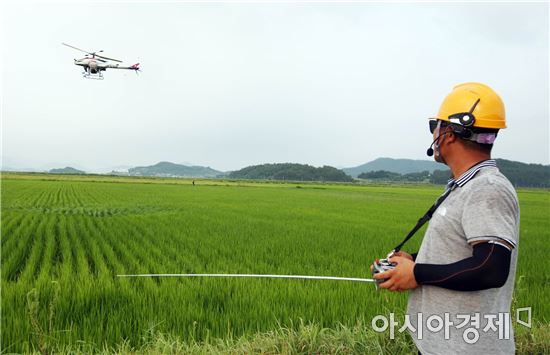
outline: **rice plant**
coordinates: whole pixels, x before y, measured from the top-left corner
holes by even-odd
[[[2,350],[9,352],[47,351],[53,348],[66,349],[86,343],[95,349],[127,347],[134,350],[151,342],[143,334],[148,330],[194,344],[215,339],[238,339],[285,329],[294,333],[304,329],[303,322],[322,329],[353,329],[359,324],[368,325],[374,315],[391,312],[403,314],[407,295],[376,291],[372,284],[305,280],[116,278],[121,273],[256,273],[370,277],[369,266],[374,259],[384,256],[404,236],[440,193],[441,188],[434,186],[373,186],[314,184],[284,184],[199,180],[194,187],[188,180],[97,177],[70,177],[43,175],[6,175],[2,178],[1,262]],[[534,319],[544,325],[550,321],[550,308],[544,300],[550,291],[549,275],[539,270],[550,270],[549,260],[544,255],[550,234],[550,192],[543,190],[520,190],[519,194],[522,216],[518,271],[514,305],[518,307],[532,307]],[[422,235],[422,230],[406,248],[417,250]]]

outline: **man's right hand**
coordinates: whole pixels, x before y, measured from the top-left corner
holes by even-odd
[[[393,256],[397,256],[402,257],[408,259],[412,261],[414,261],[412,256],[409,254],[405,252],[401,251],[394,253]],[[371,272],[374,268],[372,263],[370,266],[370,267]]]

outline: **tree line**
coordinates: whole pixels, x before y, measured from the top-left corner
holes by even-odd
[[[354,179],[340,170],[330,166],[325,166],[318,168],[306,164],[284,163],[276,164],[265,164],[246,167],[237,171],[231,172],[228,176],[229,178],[248,179],[286,180],[297,181],[322,181],[345,182],[350,182]]]
[[[496,159],[498,167],[501,173],[507,177],[514,186],[519,187],[533,187],[550,188],[550,166],[538,164],[529,164],[501,159]],[[431,173],[428,171],[424,171],[415,173],[401,174],[383,170],[367,172],[360,174],[358,178],[363,179],[383,181],[402,182],[423,182],[437,184],[446,184],[451,177],[451,172],[448,170],[436,170]]]
[[[358,175],[358,179],[375,180],[385,181],[400,182],[432,182],[432,176],[437,173],[439,175],[439,170],[434,171],[434,173],[430,173],[429,171],[416,172],[404,174],[382,170],[377,171],[365,172]],[[446,175],[448,180],[449,175],[449,171],[447,171]]]

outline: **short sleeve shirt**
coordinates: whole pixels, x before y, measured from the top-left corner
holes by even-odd
[[[480,163],[473,167],[456,180],[456,185],[451,193],[435,211],[427,229],[415,262],[430,264],[449,264],[472,256],[473,250],[471,243],[478,241],[499,242],[505,241],[513,247],[509,275],[503,287],[476,291],[457,291],[430,285],[421,285],[410,292],[407,313],[414,324],[418,324],[419,317],[423,319],[422,339],[420,339],[418,330],[410,334],[422,354],[513,354],[515,350],[513,331],[509,315],[515,278],[519,237],[519,206],[516,193],[512,185],[499,171],[494,160],[489,160]],[[425,324],[429,316],[446,317],[454,324],[447,333],[443,330],[438,332],[430,331]],[[485,331],[488,322],[500,319],[501,314],[507,328],[494,331],[492,326]],[[468,330],[476,325],[475,319],[479,319],[477,331],[479,338],[475,343],[470,343],[475,337],[475,331]],[[458,329],[458,325],[464,322],[465,314],[474,318],[472,322]],[[507,330],[509,335],[507,340],[502,330]],[[469,340],[465,342],[464,331]]]

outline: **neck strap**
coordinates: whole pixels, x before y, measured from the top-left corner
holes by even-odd
[[[412,229],[401,243],[396,246],[390,254],[397,253],[410,238],[427,222],[432,218],[433,214],[436,210],[443,202],[457,185],[455,180],[450,180],[446,187],[446,189],[444,192],[429,209],[418,221],[416,225]]]

